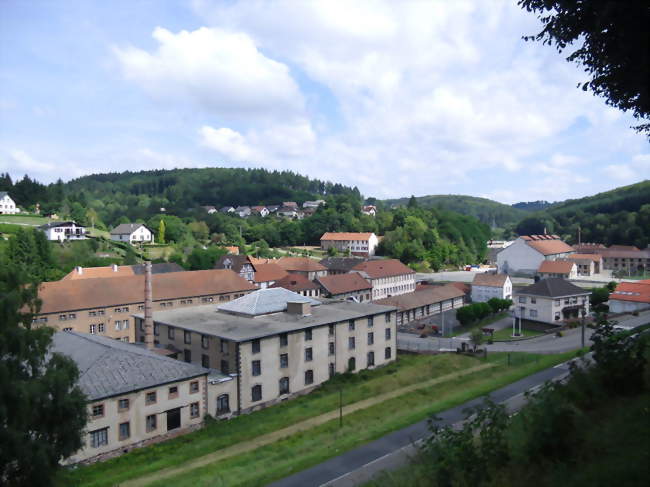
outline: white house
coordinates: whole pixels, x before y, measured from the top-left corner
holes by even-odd
[[[15,203],[12,199],[7,192],[1,191],[0,194],[0,214],[15,214],[20,212]]]
[[[563,259],[561,260],[546,260],[542,262],[538,270],[538,276],[541,278],[551,278],[576,279],[578,276],[577,266],[575,262]]]
[[[326,251],[330,248],[333,247],[342,252],[346,252],[349,250],[352,255],[368,257],[374,256],[376,248],[378,244],[378,237],[373,233],[334,232],[325,232],[321,238],[321,249]]]
[[[321,205],[322,205],[326,204],[324,200],[317,200],[313,201],[304,201],[302,205],[303,208],[317,208]]]
[[[64,221],[60,222],[51,222],[37,228],[44,231],[48,239],[52,241],[77,240],[81,240],[86,239],[86,227],[77,224],[73,221]]]
[[[372,205],[366,205],[362,207],[362,213],[366,215],[368,215],[374,217],[376,216],[376,210],[377,212],[376,206]]]
[[[397,259],[375,260],[364,261],[355,266],[351,271],[358,273],[372,285],[372,300],[376,300],[413,292],[416,290],[415,271],[406,266]]]
[[[498,272],[511,275],[516,274],[534,276],[544,260],[551,260],[564,259],[576,252],[573,248],[564,242],[556,235],[532,235],[528,236],[522,236],[515,240],[514,243],[503,249],[497,255],[497,266]]]
[[[562,278],[550,278],[541,280],[534,284],[517,291],[515,295],[515,317],[552,324],[562,324],[562,321],[570,321],[580,319],[583,311],[588,316],[590,307],[589,297],[591,292],[575,285]]]
[[[235,209],[235,213],[239,215],[241,218],[245,218],[251,215],[251,208],[247,206],[239,206]]]
[[[254,206],[252,207],[251,208],[251,212],[252,214],[256,214],[262,217],[264,217],[268,216],[270,212],[269,211],[265,206]]]
[[[116,227],[110,232],[111,240],[131,243],[151,243],[154,241],[153,232],[143,224],[135,223],[124,223],[126,224],[121,224]]]
[[[498,274],[480,273],[475,275],[472,285],[471,296],[473,302],[486,302],[492,298],[505,299],[511,299],[512,295],[512,283],[509,276],[504,274]]]

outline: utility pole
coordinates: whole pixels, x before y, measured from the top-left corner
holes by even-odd
[[[339,386],[339,427],[342,427],[342,388],[343,387]]]

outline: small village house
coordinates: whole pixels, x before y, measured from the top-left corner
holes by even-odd
[[[374,256],[379,241],[377,236],[373,233],[336,232],[326,232],[320,239],[321,245],[321,249],[326,251],[333,247],[338,251],[344,253],[349,251],[352,255],[366,257]]]
[[[20,212],[20,209],[16,205],[13,199],[9,196],[8,192],[0,191],[0,214],[16,214]]]
[[[111,240],[115,241],[133,243],[154,243],[154,234],[146,225],[137,223],[125,223],[119,225],[111,230],[110,235]]]
[[[549,261],[544,261],[541,263],[537,273],[541,279],[550,278],[577,279],[578,273],[576,263],[569,259],[560,259],[562,260]]]
[[[44,232],[48,240],[62,242],[68,240],[82,240],[86,239],[86,227],[78,224],[73,221],[62,221],[58,222],[51,222],[37,227]]]
[[[556,235],[530,235],[528,236],[522,236],[515,240],[512,244],[498,252],[497,257],[497,268],[499,273],[514,275],[534,276],[544,260],[553,260],[564,259],[575,253],[574,249],[563,241]]]
[[[493,298],[504,299],[512,299],[512,283],[509,276],[504,274],[481,273],[477,273],[474,277],[471,288],[471,298],[473,302],[486,302]]]
[[[515,291],[514,297],[515,315],[523,319],[551,324],[561,324],[566,321],[581,319],[583,310],[587,316],[590,308],[589,297],[591,292],[577,286],[562,278],[548,278],[541,280],[534,284]]]

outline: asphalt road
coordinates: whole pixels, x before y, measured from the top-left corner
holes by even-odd
[[[415,450],[414,444],[428,436],[428,420],[423,420],[338,456],[306,470],[270,484],[270,487],[309,487],[313,486],[344,487],[353,486],[367,481],[377,472],[403,465]],[[563,364],[539,372],[495,391],[490,396],[492,400],[499,403],[509,402],[509,409],[516,409],[524,403],[523,393],[542,384],[547,381],[560,379],[568,373],[568,365]],[[478,398],[438,414],[442,424],[454,425],[465,418],[463,412],[466,408],[479,405],[484,398]]]

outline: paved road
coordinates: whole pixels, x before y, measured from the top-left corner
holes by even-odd
[[[618,325],[627,328],[632,328],[646,324],[650,322],[650,310],[639,313],[639,316],[625,315],[618,317],[613,317],[611,321],[616,321]]]
[[[350,487],[367,481],[376,473],[383,470],[397,467],[406,463],[410,455],[416,451],[413,444],[428,436],[428,424],[426,419],[415,424],[389,434],[379,439],[333,458],[313,467],[271,484],[269,487],[309,487],[313,486]],[[497,390],[490,394],[492,400],[499,403],[508,401],[509,409],[518,409],[524,402],[523,393],[544,383],[549,380],[558,380],[568,374],[568,365],[564,364],[540,372]],[[438,414],[444,424],[454,424],[464,419],[463,409],[481,404],[483,398],[478,398]]]

